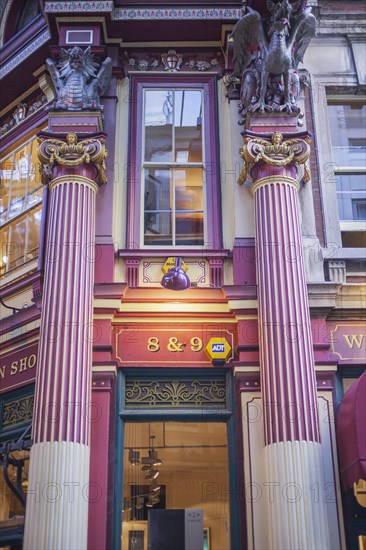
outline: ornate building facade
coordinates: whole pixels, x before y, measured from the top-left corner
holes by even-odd
[[[125,550],[358,549],[366,548],[366,384],[365,363],[366,138],[365,7],[362,2],[334,0],[220,2],[84,1],[12,1],[0,3],[1,79],[0,304],[0,548]]]

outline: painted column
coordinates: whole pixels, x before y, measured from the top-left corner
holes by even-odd
[[[243,183],[249,173],[253,179],[251,189],[254,196],[257,261],[258,309],[260,340],[260,361],[264,424],[265,451],[270,529],[268,549],[318,549],[329,548],[327,513],[323,500],[324,492],[316,391],[315,370],[309,308],[303,258],[297,194],[299,187],[297,177],[298,165],[305,164],[304,182],[308,179],[307,160],[310,152],[309,143],[306,133],[293,135],[286,140],[278,131],[271,136],[247,132],[241,154],[244,160],[244,167],[239,180]]]
[[[106,155],[103,134],[93,135],[79,143],[76,133],[69,133],[65,139],[40,138],[39,158],[43,166],[43,180],[49,187],[48,228],[40,334],[40,341],[31,452],[24,543],[24,549],[82,549],[87,547],[87,526],[89,497],[89,482],[90,438],[89,419],[91,400],[92,330],[95,222],[95,202],[98,185],[104,182],[104,160]]]

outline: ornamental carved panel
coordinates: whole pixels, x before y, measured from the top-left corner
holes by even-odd
[[[33,410],[34,400],[34,395],[29,396],[5,402],[4,403],[2,423],[2,428],[5,429],[13,428],[26,423],[32,421]]]
[[[126,380],[125,397],[125,405],[126,409],[157,408],[172,409],[181,408],[198,409],[210,407],[216,407],[225,408],[226,402],[226,385],[224,379],[200,379],[196,379],[166,380],[162,379],[156,380]]]

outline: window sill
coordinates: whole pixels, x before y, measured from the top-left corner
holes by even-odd
[[[215,250],[201,248],[195,249],[181,249],[172,247],[161,249],[125,249],[117,251],[117,256],[124,259],[126,263],[126,273],[127,285],[131,288],[136,288],[140,286],[140,278],[143,260],[146,258],[152,259],[156,259],[154,263],[158,262],[163,266],[165,259],[172,257],[181,257],[185,260],[191,259],[200,262],[200,259],[205,259],[208,264],[208,275],[204,275],[205,283],[208,283],[212,287],[217,288],[221,288],[223,284],[223,259],[231,256],[231,251],[223,249]]]
[[[133,259],[149,257],[164,257],[181,256],[185,258],[190,257],[204,257],[209,259],[212,258],[225,258],[230,256],[231,254],[230,250],[226,249],[210,249],[203,246],[195,248],[179,248],[173,246],[169,247],[156,247],[136,249],[119,249],[117,252],[117,257],[124,258],[129,258]]]
[[[1,286],[1,297],[3,298],[12,292],[13,287],[18,286],[18,282],[23,282],[26,277],[27,279],[26,284],[28,284],[28,279],[30,275],[34,275],[34,273],[38,266],[38,257],[32,260],[31,260],[22,266],[15,268],[12,271],[1,276],[0,280]]]
[[[341,231],[366,231],[366,220],[360,221],[350,220],[348,221],[340,221],[340,227]]]

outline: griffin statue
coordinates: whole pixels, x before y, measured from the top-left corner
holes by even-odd
[[[248,112],[283,111],[290,113],[299,113],[300,109],[297,104],[300,92],[300,82],[297,70],[298,64],[302,61],[306,49],[311,39],[315,34],[316,20],[312,13],[310,8],[300,9],[301,0],[295,3],[291,3],[287,0],[281,0],[275,3],[271,0],[267,0],[267,8],[271,16],[265,19],[254,9],[247,6],[243,8],[244,14],[237,23],[230,35],[233,41],[233,47],[235,67],[228,80],[241,79],[240,108],[243,123]]]
[[[68,50],[61,48],[61,58],[57,66],[52,59],[47,59],[46,63],[55,87],[57,98],[52,107],[56,110],[102,110],[102,106],[100,102],[100,98],[108,87],[112,69],[111,70],[112,61],[110,57],[106,58],[101,65],[93,60],[93,56],[91,52],[90,45],[84,52],[80,47],[76,46]]]

